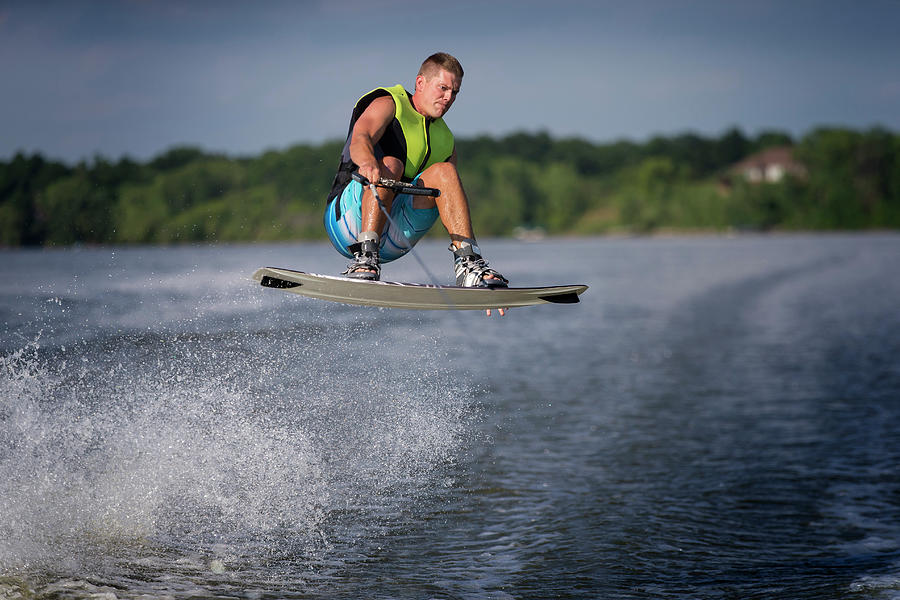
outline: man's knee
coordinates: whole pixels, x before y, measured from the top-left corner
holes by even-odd
[[[458,179],[457,166],[450,162],[440,162],[432,165],[423,171],[422,176],[424,178],[436,178],[444,180],[453,179]]]
[[[398,180],[403,177],[404,167],[404,163],[395,157],[387,156],[382,159],[381,163],[382,167],[385,172],[382,176],[391,179]]]

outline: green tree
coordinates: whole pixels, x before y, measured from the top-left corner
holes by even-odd
[[[536,192],[529,176],[529,164],[510,157],[503,157],[492,160],[479,169],[461,173],[469,194],[472,218],[480,235],[508,235],[515,227],[529,223],[530,213],[534,205]]]
[[[533,221],[529,224],[545,227],[549,233],[563,233],[572,227],[584,211],[588,203],[587,181],[577,175],[575,168],[567,163],[550,163],[535,173],[534,182],[536,201],[533,210]]]
[[[621,216],[624,224],[638,231],[648,232],[670,223],[672,204],[675,188],[680,176],[679,169],[669,157],[656,157],[644,160],[633,172],[630,183],[626,185],[622,198]]]
[[[771,147],[788,146],[794,146],[794,141],[791,135],[782,131],[772,130],[768,130],[760,133],[752,143],[747,154],[761,151]]]
[[[191,163],[200,161],[208,157],[203,150],[197,147],[189,146],[177,146],[161,154],[150,161],[149,166],[152,170],[163,172],[179,169]]]
[[[725,133],[721,138],[715,142],[714,151],[716,158],[716,168],[722,168],[738,162],[750,153],[751,143],[738,128],[732,128]]]
[[[55,181],[71,174],[71,169],[60,163],[46,160],[41,154],[27,156],[18,152],[9,163],[0,162],[0,244],[16,246],[40,244],[43,240],[44,233],[36,212],[37,199],[46,187]]]
[[[100,243],[110,241],[111,235],[111,206],[110,197],[105,190],[94,184],[86,172],[81,170],[71,176],[52,183],[36,201],[38,217],[42,224],[44,245],[67,245],[80,242]]]
[[[152,182],[145,184],[126,184],[121,187],[117,203],[113,209],[114,237],[115,241],[123,243],[146,243],[168,241],[162,233],[162,229],[166,221],[170,216],[170,211],[163,192],[163,175],[158,175]]]

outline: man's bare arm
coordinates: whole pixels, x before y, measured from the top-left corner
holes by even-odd
[[[374,146],[381,138],[395,114],[395,105],[393,99],[389,96],[382,96],[372,101],[355,123],[349,149],[351,160],[358,165],[360,175],[376,183],[382,176],[380,165],[374,154]]]

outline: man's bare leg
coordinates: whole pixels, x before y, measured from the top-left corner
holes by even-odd
[[[413,202],[414,208],[430,208],[437,206],[443,224],[450,236],[451,242],[458,249],[463,241],[470,242],[475,239],[471,219],[468,200],[456,168],[452,163],[445,162],[434,164],[423,172],[420,178],[424,186],[437,188],[441,190],[441,194],[436,198],[415,196]]]
[[[441,194],[437,198],[416,196],[413,200],[413,207],[425,209],[437,206],[443,224],[450,236],[451,242],[455,248],[459,249],[464,241],[474,245],[475,240],[468,200],[455,165],[447,162],[433,164],[421,174],[420,179],[424,186],[437,188],[441,190]],[[485,273],[485,279],[491,279],[495,277],[490,273]],[[501,316],[505,314],[505,308],[497,309]],[[486,314],[490,317],[491,311],[487,309]]]
[[[376,249],[387,222],[387,217],[382,210],[369,187],[364,187],[362,196],[360,233],[357,237],[357,242],[362,242],[370,240],[374,242]],[[378,163],[382,177],[398,179],[402,176],[403,166],[400,160],[393,157],[386,157]],[[384,189],[378,194],[385,211],[390,212],[395,193],[389,190]],[[366,265],[357,264],[352,270],[356,273],[371,273],[377,275],[377,271]]]
[[[360,232],[375,232],[380,236],[385,228],[387,217],[382,211],[369,188],[365,187],[363,191],[361,213],[361,225]],[[399,180],[402,176],[403,170],[403,164],[400,160],[393,157],[386,157],[380,162],[382,177]],[[394,192],[383,188],[378,194],[385,209],[389,213],[393,202]]]

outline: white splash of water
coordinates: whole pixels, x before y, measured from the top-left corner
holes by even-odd
[[[187,338],[176,340],[131,340],[124,348],[56,349],[45,359],[36,341],[0,360],[0,570],[32,568],[78,572],[91,554],[109,556],[111,544],[134,556],[160,546],[219,556],[203,563],[225,568],[220,556],[264,552],[328,552],[334,540],[335,523],[350,512],[352,521],[380,520],[433,484],[435,471],[452,460],[474,416],[463,394],[442,384],[446,374],[411,372],[389,366],[336,387],[324,367],[335,356],[312,346],[290,348],[255,368],[235,358],[241,353],[205,351],[201,342]],[[298,373],[292,379],[284,374],[292,365]]]

